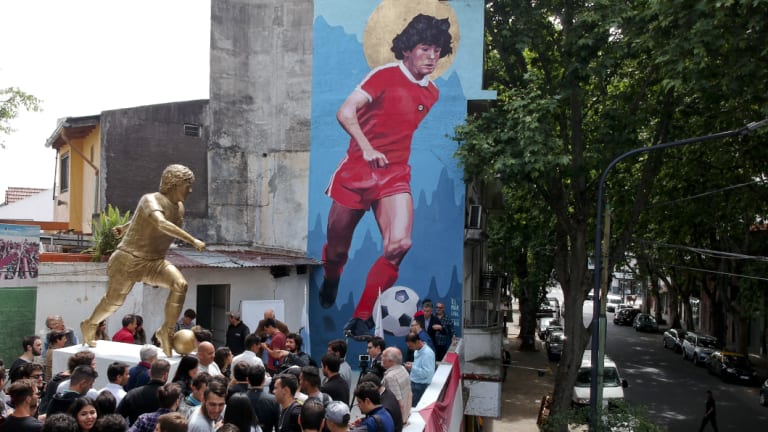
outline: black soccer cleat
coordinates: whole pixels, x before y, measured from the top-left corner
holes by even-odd
[[[320,304],[322,308],[327,309],[335,304],[338,291],[339,281],[338,279],[334,281],[323,278],[323,281],[319,293]]]
[[[364,320],[353,316],[346,324],[343,330],[346,337],[349,337],[357,341],[368,341],[373,338],[374,335],[372,330],[376,326],[371,318]]]

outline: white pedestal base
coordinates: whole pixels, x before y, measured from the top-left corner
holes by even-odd
[[[98,376],[93,386],[94,389],[101,389],[108,383],[107,372],[108,365],[113,362],[118,361],[126,363],[130,368],[139,363],[140,359],[139,354],[142,347],[141,345],[99,340],[96,347],[92,348],[87,345],[81,344],[59,349],[53,351],[53,360],[52,362],[53,372],[52,376],[67,369],[67,362],[70,356],[80,351],[92,351],[95,355],[96,371],[98,372]],[[181,356],[174,351],[174,356],[168,359],[159,347],[157,349],[159,358],[167,359],[171,365],[171,370],[169,374],[169,380],[172,378],[180,360]]]

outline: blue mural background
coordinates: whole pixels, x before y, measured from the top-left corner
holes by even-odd
[[[401,264],[396,286],[406,286],[417,292],[420,298],[444,301],[449,315],[453,318],[457,335],[461,334],[462,267],[464,212],[464,185],[461,171],[453,157],[458,144],[450,139],[454,127],[464,121],[468,99],[489,99],[488,92],[481,91],[483,11],[483,0],[449,1],[460,23],[461,38],[451,67],[434,81],[440,91],[440,98],[414,134],[411,155],[414,208],[413,246]],[[331,201],[324,193],[330,177],[348,149],[349,137],[336,120],[336,112],[348,95],[371,70],[364,55],[362,37],[368,18],[380,2],[353,0],[320,0],[315,2],[313,85],[310,169],[308,255],[320,260],[326,237],[326,223]],[[311,275],[309,291],[310,353],[315,357],[322,356],[330,339],[343,338],[342,328],[354,311],[370,267],[381,254],[382,241],[373,216],[369,211],[357,227],[340,285],[336,305],[325,310],[318,303],[318,292],[323,273],[320,267]],[[366,343],[350,340],[348,359],[354,368],[358,354],[364,354]],[[387,345],[405,347],[404,338],[386,335]]]

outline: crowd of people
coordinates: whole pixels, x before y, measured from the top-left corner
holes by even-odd
[[[44,338],[35,335],[22,338],[22,353],[7,370],[0,366],[0,432],[15,431],[141,432],[150,431],[233,432],[278,432],[366,430],[372,432],[400,432],[431,381],[436,367],[436,359],[441,359],[452,339],[452,321],[445,318],[443,303],[437,303],[438,313],[433,315],[431,301],[425,299],[406,340],[408,350],[405,357],[398,347],[387,347],[384,338],[374,336],[367,341],[367,355],[360,357],[360,375],[355,379],[347,359],[347,342],[342,339],[328,341],[326,353],[316,360],[303,350],[303,338],[275,317],[274,311],[267,310],[253,333],[242,321],[239,312],[229,312],[225,346],[215,347],[212,332],[195,325],[196,312],[188,308],[177,322],[176,331],[189,328],[195,335],[195,353],[181,356],[173,374],[169,360],[161,357],[157,342],[147,343],[140,315],[126,315],[122,320],[122,327],[109,339],[103,322],[99,327],[99,338],[140,345],[139,360],[135,366],[115,361],[106,366],[108,383],[102,388],[94,388],[97,376],[95,354],[88,348],[69,356],[65,370],[53,370],[52,351],[79,343],[77,337],[60,316],[50,316],[45,320],[48,331]],[[351,419],[351,408],[357,404],[361,418]]]
[[[38,273],[39,259],[39,242],[31,242],[25,239],[21,242],[3,239],[0,239],[0,278],[5,279],[19,279],[36,278]]]

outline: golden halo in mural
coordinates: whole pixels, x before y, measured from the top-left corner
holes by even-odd
[[[441,19],[448,18],[450,23],[451,45],[454,53],[443,58],[439,61],[435,70],[429,77],[434,80],[447,70],[455,59],[459,44],[460,36],[458,20],[449,2],[434,0],[383,0],[369,18],[363,36],[363,50],[369,66],[372,70],[381,65],[397,61],[391,49],[392,41],[407,25],[416,15],[421,14],[429,15]]]

